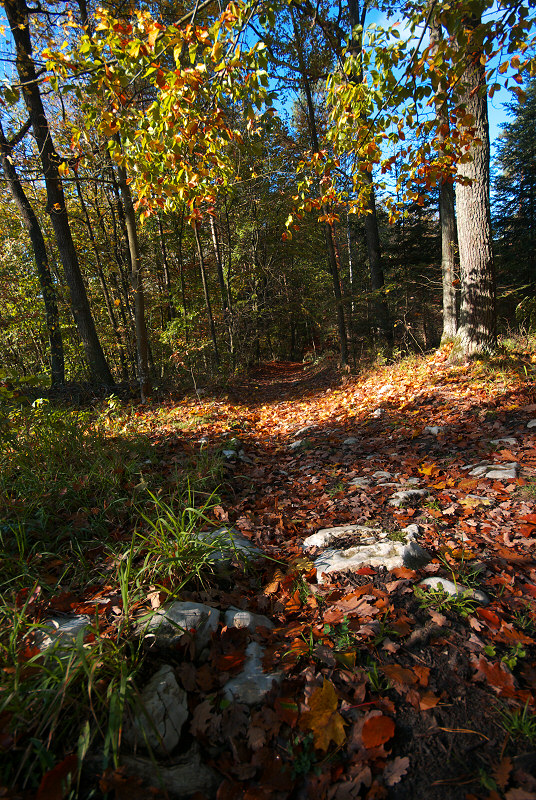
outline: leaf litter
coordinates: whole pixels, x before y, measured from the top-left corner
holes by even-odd
[[[504,724],[508,714],[534,713],[536,684],[536,572],[535,559],[536,440],[525,427],[536,399],[534,386],[520,381],[502,389],[482,378],[475,366],[451,367],[443,351],[405,370],[400,365],[341,382],[333,367],[305,371],[301,365],[267,365],[231,388],[229,397],[179,401],[173,412],[206,420],[199,428],[179,431],[149,421],[162,473],[176,469],[178,451],[199,452],[199,430],[216,450],[234,432],[249,460],[226,462],[225,492],[212,513],[216,522],[229,521],[274,560],[253,578],[238,574],[232,588],[185,591],[186,599],[223,604],[226,600],[272,617],[276,628],[254,635],[265,647],[263,669],[280,671],[281,681],[256,708],[221,705],[219,692],[226,678],[240,671],[250,633],[220,630],[214,635],[208,662],[195,665],[186,648],[175,654],[178,679],[189,694],[191,717],[189,736],[197,740],[206,760],[223,777],[215,797],[272,800],[379,798],[422,800],[483,800],[536,798],[536,742]],[[302,555],[301,541],[318,529],[350,523],[399,530],[409,523],[418,523],[423,545],[435,556],[424,570],[363,568],[351,573],[332,574],[320,587],[313,564]],[[492,599],[486,607],[423,604],[413,587],[429,574],[483,589]],[[113,636],[113,609],[118,607],[117,591],[111,585],[80,597],[58,596],[49,606],[93,614],[99,621],[99,632]],[[141,792],[139,779],[123,769],[101,774],[100,789],[120,797]],[[483,461],[519,464],[518,478],[501,481],[467,476],[467,467]],[[64,761],[44,775],[40,796],[62,797],[66,774],[73,778],[74,760],[68,752]],[[396,509],[388,503],[392,493],[411,480],[429,491],[427,501]],[[296,431],[308,425],[306,448],[289,450]],[[518,444],[493,451],[490,440],[510,437]],[[160,601],[155,589],[137,609],[140,613]],[[395,482],[373,479],[375,472],[391,473]],[[436,437],[426,432],[431,424],[442,429]],[[6,734],[1,746],[12,746]],[[16,797],[6,787],[3,797]]]

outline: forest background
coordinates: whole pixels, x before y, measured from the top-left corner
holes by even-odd
[[[208,2],[191,12],[172,3],[123,7],[57,3],[31,8],[21,1],[4,3],[7,18],[1,137],[3,170],[1,355],[4,379],[75,381],[138,383],[144,397],[155,382],[198,381],[270,358],[295,360],[337,351],[343,366],[373,351],[382,355],[428,349],[457,334],[464,354],[494,347],[497,333],[534,322],[534,99],[530,3],[496,8],[490,4],[371,7],[360,3],[274,6],[232,4],[224,13]],[[496,151],[491,211],[486,96],[506,88],[511,91],[510,115]],[[456,230],[454,184],[459,208]]]

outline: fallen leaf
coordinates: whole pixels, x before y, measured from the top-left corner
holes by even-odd
[[[382,715],[371,717],[364,721],[362,732],[362,738],[364,746],[368,749],[374,748],[384,744],[394,735],[395,727],[395,723],[391,717]]]
[[[498,662],[494,664],[489,662],[482,656],[476,664],[473,660],[473,666],[476,666],[477,670],[473,680],[486,680],[500,696],[512,696],[515,692],[514,679],[512,674],[502,662]]]
[[[397,757],[392,761],[387,763],[383,771],[383,777],[384,783],[388,786],[392,786],[401,781],[401,778],[408,772],[410,761],[408,757]]]
[[[309,710],[302,714],[299,725],[302,729],[311,730],[313,734],[315,746],[319,749],[326,751],[331,741],[338,745],[342,745],[346,738],[344,730],[344,722],[342,716],[337,712],[338,698],[333,684],[325,678],[322,688],[315,689],[309,700]]]
[[[425,711],[435,707],[439,702],[439,698],[432,691],[428,691],[421,697],[419,705],[421,711]]]
[[[513,768],[511,757],[504,757],[498,765],[494,768],[492,773],[495,781],[501,790],[504,790],[508,782]]]
[[[68,795],[74,782],[78,767],[78,755],[71,754],[49,771],[43,775],[35,800],[61,800]]]

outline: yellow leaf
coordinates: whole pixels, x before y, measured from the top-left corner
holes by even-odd
[[[427,476],[437,475],[440,471],[437,465],[432,463],[433,464],[426,464],[419,468],[420,473]]]
[[[332,683],[324,678],[322,689],[318,688],[313,692],[309,701],[310,710],[302,714],[299,724],[301,728],[312,731],[315,745],[320,750],[327,751],[331,741],[339,746],[343,744],[346,738],[344,730],[344,722],[342,716],[337,712],[338,698]]]

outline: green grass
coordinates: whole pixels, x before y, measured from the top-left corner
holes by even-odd
[[[465,617],[472,613],[481,603],[467,593],[454,595],[450,595],[440,588],[435,589],[431,588],[423,588],[415,586],[413,590],[421,608],[424,609],[433,609],[439,612],[446,611],[451,611]]]
[[[118,764],[123,722],[137,698],[136,679],[146,655],[132,635],[133,605],[146,600],[149,586],[160,588],[176,597],[184,587],[207,586],[214,578],[213,554],[222,544],[221,540],[200,541],[194,533],[213,524],[209,517],[212,506],[219,502],[215,490],[223,475],[222,458],[206,449],[189,455],[162,486],[162,472],[149,437],[138,432],[149,425],[112,396],[97,413],[37,402],[32,406],[17,399],[0,404],[0,651],[0,785],[34,793],[44,775],[74,752],[81,764],[88,753],[100,754],[101,769]],[[66,593],[77,604],[87,600],[89,586],[107,588],[118,611],[96,621],[71,644],[39,652],[47,620],[54,616],[55,598]],[[72,785],[69,796],[78,797],[78,787]]]

